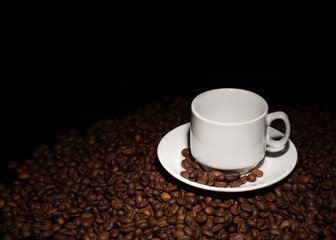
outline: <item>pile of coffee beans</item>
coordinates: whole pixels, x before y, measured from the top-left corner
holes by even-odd
[[[220,187],[224,188],[229,187],[238,187],[248,182],[255,182],[257,179],[257,177],[263,177],[263,172],[258,169],[254,169],[247,175],[242,175],[238,172],[225,174],[221,171],[215,170],[204,170],[195,160],[191,154],[189,148],[186,148],[181,151],[181,153],[184,158],[181,162],[181,165],[185,170],[180,173],[181,176],[193,182],[197,182],[204,185]]]
[[[58,134],[54,146],[42,145],[32,152],[32,156],[22,163],[10,162],[8,168],[16,174],[11,184],[0,184],[0,213],[1,217],[0,230],[4,239],[112,239],[145,239],[160,240],[177,239],[181,240],[200,239],[336,239],[336,138],[336,114],[325,106],[315,106],[299,105],[283,109],[289,116],[292,128],[291,139],[297,147],[299,158],[295,170],[281,182],[266,188],[254,191],[241,193],[219,193],[194,188],[178,181],[169,175],[159,163],[156,152],[158,143],[165,134],[176,127],[190,121],[190,102],[182,98],[164,98],[141,107],[133,114],[120,118],[104,119],[89,125],[82,137],[76,130]]]

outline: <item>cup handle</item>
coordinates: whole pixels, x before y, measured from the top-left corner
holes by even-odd
[[[289,119],[286,113],[281,111],[277,111],[279,112],[274,112],[267,115],[266,120],[267,127],[269,127],[272,121],[277,120],[275,119],[280,119],[283,121],[284,121],[286,129],[285,132],[284,136],[279,140],[275,140],[270,137],[268,133],[266,135],[266,144],[269,146],[273,147],[278,148],[283,146],[288,142],[290,134],[290,124]]]

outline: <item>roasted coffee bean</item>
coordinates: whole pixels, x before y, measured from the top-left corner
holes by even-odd
[[[215,170],[216,171],[212,171],[213,175],[214,174],[216,182],[217,181],[224,181],[225,179],[225,174],[223,172]]]
[[[326,190],[331,190],[333,187],[333,181],[331,179],[327,179],[321,182],[321,187]]]
[[[208,182],[208,178],[204,175],[198,175],[197,180],[198,183],[203,184],[207,184]]]
[[[239,180],[241,176],[240,173],[234,173],[230,174],[226,174],[225,177],[225,178],[229,183]]]
[[[187,226],[184,226],[183,230],[186,235],[190,237],[193,237],[194,235],[194,231],[191,227]]]
[[[166,202],[170,200],[171,198],[170,194],[165,192],[164,191],[161,195],[161,199]]]
[[[208,179],[207,183],[206,184],[210,186],[214,185],[216,179],[215,175],[211,172],[209,172]]]
[[[275,203],[271,202],[266,202],[267,207],[270,212],[275,212],[279,209],[277,209],[277,205]]]
[[[310,178],[308,175],[300,175],[298,179],[300,183],[305,184],[309,182]]]
[[[235,240],[241,240],[245,239],[245,235],[242,233],[234,233],[230,234],[230,239]]]
[[[111,204],[112,208],[117,210],[121,209],[123,205],[123,200],[121,199],[115,198],[111,200]]]
[[[188,169],[186,168],[191,167],[191,162],[185,159],[183,160],[182,160],[181,164],[184,169]]]
[[[104,223],[103,227],[104,231],[111,231],[113,227],[114,224],[111,218],[109,219]]]
[[[257,169],[254,169],[250,172],[253,174],[257,177],[262,177],[263,176],[263,172],[262,171]]]
[[[202,212],[200,212],[196,217],[196,222],[200,224],[205,224],[208,218],[206,214]]]
[[[213,215],[213,214],[215,210],[212,206],[208,206],[203,209],[203,210],[205,214],[209,215]]]
[[[244,204],[241,204],[240,208],[244,211],[249,212],[253,212],[255,208],[254,207],[253,205],[246,203],[242,203]]]
[[[233,181],[229,183],[229,186],[232,187],[238,187],[242,185],[244,183],[239,179],[234,181]]]
[[[272,192],[270,192],[265,195],[265,200],[268,201],[274,201],[276,199],[276,195]]]
[[[215,184],[213,184],[217,187],[224,187],[222,188],[228,187],[229,183],[226,181],[215,181]]]
[[[182,155],[182,156],[186,157],[190,157],[190,153],[189,148],[184,148],[181,153]]]
[[[239,206],[235,204],[236,205],[234,205],[230,207],[230,211],[232,215],[239,215],[241,211]]]
[[[321,231],[319,227],[315,224],[311,224],[310,226],[309,224],[309,227],[314,233],[319,234],[320,234]]]
[[[252,174],[248,174],[247,179],[248,182],[255,182],[256,180],[256,175]]]
[[[110,233],[111,237],[113,238],[117,238],[119,235],[119,230],[115,228],[111,230]]]
[[[194,170],[190,172],[189,175],[190,178],[197,178],[199,174],[199,170]]]
[[[205,229],[200,231],[202,232],[201,233],[206,236],[210,238],[214,237],[215,235],[212,231]]]
[[[278,196],[276,197],[282,198],[283,196],[283,192],[281,188],[282,187],[276,187],[274,190],[276,195]]]
[[[21,180],[26,180],[30,178],[31,176],[32,175],[28,172],[22,172],[18,174],[18,178]]]
[[[158,225],[157,225],[153,227],[151,231],[155,234],[157,234],[161,232],[162,231],[162,227]]]
[[[188,179],[190,175],[189,174],[187,171],[182,171],[180,174],[181,176],[187,179]]]
[[[260,201],[256,201],[255,204],[256,208],[260,211],[267,211],[267,206],[264,202]]]
[[[245,184],[247,181],[247,176],[245,176],[247,175],[243,176],[239,179],[241,183],[241,184]]]

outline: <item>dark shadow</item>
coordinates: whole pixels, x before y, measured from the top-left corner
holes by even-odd
[[[289,142],[287,142],[283,148],[282,150],[278,151],[266,151],[265,157],[268,157],[275,158],[279,157],[283,155],[288,151],[289,147]]]

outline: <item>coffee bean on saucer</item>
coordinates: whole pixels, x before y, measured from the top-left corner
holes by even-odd
[[[182,160],[181,164],[184,169],[188,169],[186,168],[191,167],[191,163],[187,160],[185,159],[183,160]]]
[[[208,176],[208,180],[207,185],[211,186],[214,185],[216,178],[214,173],[213,172],[209,172]]]
[[[257,178],[256,179],[256,175],[255,175],[251,173],[252,174],[248,174],[247,179],[248,182],[255,182]]]
[[[224,181],[225,179],[225,174],[223,172],[216,170],[212,171],[213,175],[214,174],[216,181]]]
[[[257,177],[262,177],[263,176],[263,172],[262,171],[257,169],[254,169],[250,172],[253,174]]]
[[[256,181],[257,177],[261,177],[263,174],[262,170],[253,169],[251,174],[242,176],[240,173],[236,173],[224,174],[223,172],[216,170],[208,171],[204,171],[200,165],[193,159],[188,148],[186,148],[181,151],[181,154],[185,157],[181,163],[182,167],[186,170],[180,173],[181,176],[193,182],[197,182],[204,185],[220,187],[238,187],[248,182],[252,182]]]
[[[198,183],[203,184],[207,184],[208,182],[208,178],[204,175],[198,175],[197,180]]]
[[[187,157],[191,156],[190,155],[190,151],[189,148],[184,148],[181,152],[182,156]]]
[[[217,187],[222,187],[223,188],[228,187],[229,183],[226,181],[215,181],[214,185]]]
[[[186,171],[182,171],[180,174],[181,176],[188,179],[189,177],[189,173]]]
[[[245,175],[243,176],[239,179],[241,182],[241,184],[245,184],[247,181],[247,176]]]
[[[240,179],[241,175],[240,173],[229,173],[231,174],[227,174],[226,173],[225,178],[228,182],[232,182],[236,181]]]
[[[242,179],[237,179],[239,180],[231,181],[229,184],[229,186],[232,187],[238,187],[242,185],[244,183],[240,180]]]
[[[197,178],[199,175],[199,170],[194,170],[190,172],[189,175],[190,178]]]

